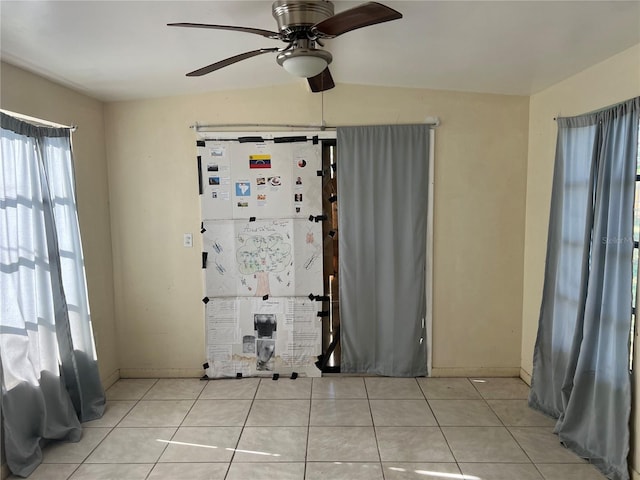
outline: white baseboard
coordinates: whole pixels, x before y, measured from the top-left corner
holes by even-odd
[[[527,385],[531,386],[531,383],[532,375],[528,372],[521,368],[520,371],[520,377]]]
[[[119,378],[201,378],[204,374],[204,369],[156,369],[134,368],[132,369],[124,368],[119,370]]]
[[[520,367],[437,367],[432,367],[431,377],[519,377],[520,373]]]
[[[104,390],[106,390],[116,382],[120,377],[120,370],[118,369],[104,379],[102,381],[103,386]]]

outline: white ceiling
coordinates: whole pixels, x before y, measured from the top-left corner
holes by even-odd
[[[350,32],[325,43],[334,58],[331,69],[336,84],[346,83],[427,88],[506,94],[533,94],[640,42],[640,1],[387,1],[386,4],[404,14],[403,19]],[[276,24],[271,15],[271,1],[62,1],[0,0],[0,52],[3,60],[106,101],[189,94],[215,90],[258,87],[299,82],[275,63],[275,54],[264,54],[199,78],[186,78],[185,73],[235,54],[264,47],[282,46],[281,42],[239,32],[167,27],[166,23],[181,22],[228,24],[276,30]],[[336,13],[362,2],[335,1]]]

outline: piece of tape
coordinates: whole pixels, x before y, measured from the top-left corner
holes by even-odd
[[[269,299],[269,295],[267,294],[268,295],[264,295],[262,298],[263,301],[265,301]]]
[[[325,317],[329,316],[329,311],[321,311],[317,312],[317,317]]]
[[[312,137],[312,141],[313,145],[317,145],[319,142],[319,138],[317,135]]]
[[[335,237],[337,233],[335,230],[330,230],[328,234],[331,238],[335,238]]]
[[[311,301],[315,300],[315,298],[316,296],[312,293],[311,294],[310,293],[308,297]]]
[[[289,136],[287,137],[275,137],[273,140],[274,143],[287,143],[302,142],[306,142],[308,137],[304,136]]]
[[[260,136],[247,136],[245,137],[239,137],[238,140],[239,143],[263,143],[264,139]]]
[[[249,220],[249,222],[254,222],[256,221],[256,217],[250,217]]]
[[[243,376],[242,372],[237,372],[236,374],[236,378],[239,379],[241,379]]]
[[[206,230],[204,226],[204,224],[205,223],[201,222],[201,226],[200,233],[202,234],[206,232]]]
[[[323,302],[328,301],[330,301],[330,297],[328,296],[315,296],[314,300],[317,301]]]
[[[293,381],[294,380],[298,378],[298,373],[296,372],[292,372],[290,377]]]
[[[196,142],[196,146],[199,147],[205,147],[206,145],[205,141],[203,140],[197,140]]]
[[[208,252],[202,252],[202,269],[206,269],[207,268],[207,264]]]
[[[278,373],[274,373],[272,377],[272,381],[273,380],[275,381],[279,379],[279,375]]]
[[[328,199],[329,202],[332,203],[336,202],[337,200],[337,195],[333,194],[335,195],[331,195]]]
[[[209,302],[209,298],[208,297],[204,297],[202,300],[202,301],[205,305]]]
[[[202,160],[201,156],[197,156],[197,160],[198,180],[198,184],[199,194],[202,195],[203,193],[203,188],[202,167]]]
[[[322,176],[324,175],[323,170],[317,170],[317,176],[323,177]]]

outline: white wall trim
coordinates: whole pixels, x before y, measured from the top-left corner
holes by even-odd
[[[204,369],[195,369],[191,368],[187,369],[163,369],[141,368],[133,368],[131,369],[125,368],[120,370],[119,378],[201,378],[204,374]]]
[[[522,368],[520,368],[520,375],[519,375],[522,380],[530,386],[531,386],[532,376],[531,374]]]
[[[427,201],[427,225],[425,278],[426,294],[425,328],[427,364],[427,376],[433,376],[432,366],[433,358],[433,262],[433,229],[434,207],[434,167],[435,145],[435,131],[432,127],[429,132],[429,155]]]
[[[112,373],[102,380],[102,382],[104,390],[106,390],[114,384],[120,377],[120,370],[118,369]]]
[[[434,377],[519,377],[520,371],[520,367],[445,367],[443,368],[433,367],[431,376]]]

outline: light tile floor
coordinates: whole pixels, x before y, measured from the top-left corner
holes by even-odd
[[[554,422],[527,407],[528,387],[518,378],[421,378],[331,377],[312,379],[232,379],[205,381],[194,379],[123,379],[107,390],[107,409],[102,419],[87,423],[79,443],[54,443],[45,448],[43,464],[31,475],[30,480],[246,480],[532,480],[605,479],[597,470],[561,446],[552,431]]]

